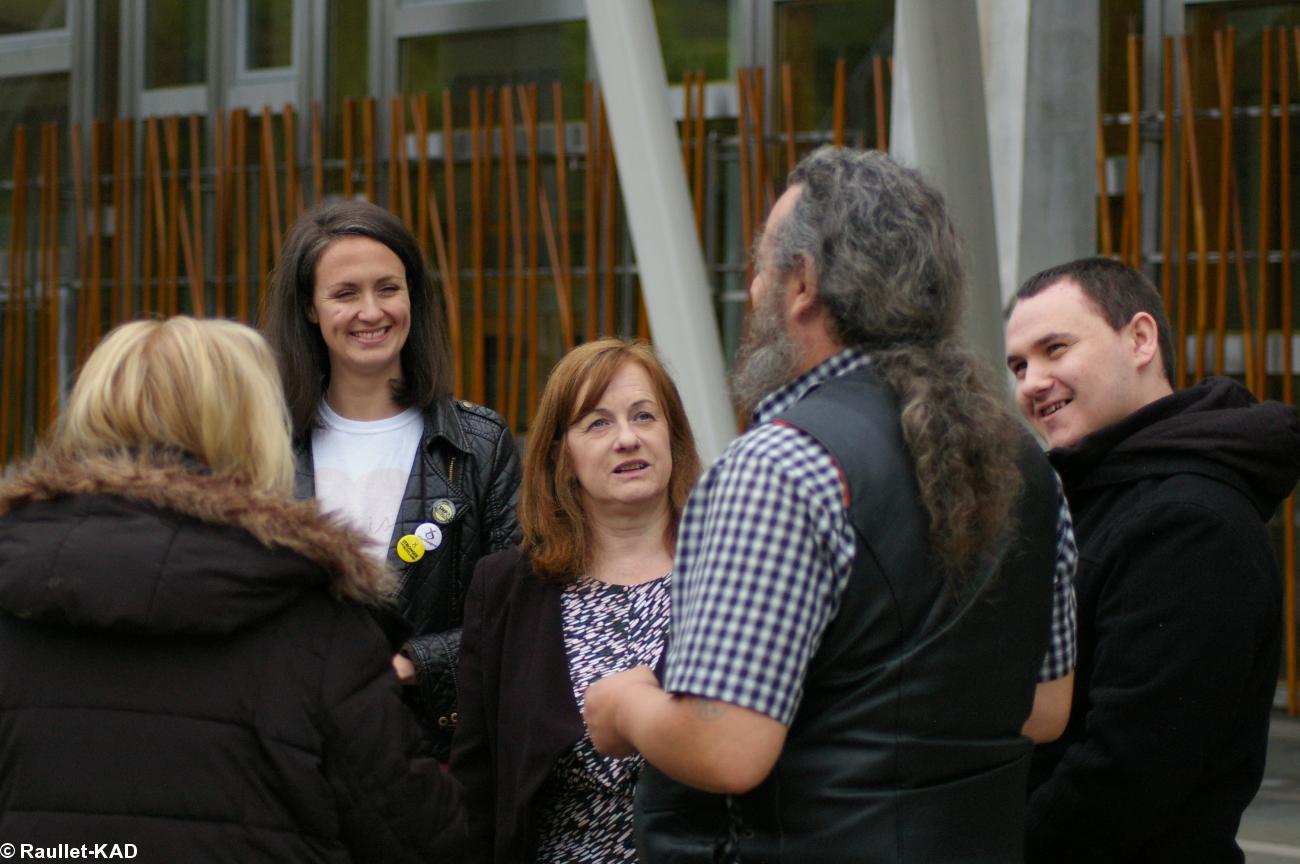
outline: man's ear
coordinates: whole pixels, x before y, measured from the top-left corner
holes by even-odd
[[[812,261],[806,256],[800,256],[792,269],[788,277],[792,282],[789,310],[791,317],[798,317],[820,310],[820,299],[817,273]]]
[[[1136,368],[1144,369],[1154,361],[1159,359],[1159,340],[1158,325],[1150,313],[1142,311],[1135,314],[1126,327],[1128,341],[1134,356]]]

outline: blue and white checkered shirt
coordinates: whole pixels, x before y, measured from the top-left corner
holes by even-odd
[[[789,725],[800,702],[805,671],[837,609],[851,571],[856,543],[844,507],[839,469],[823,446],[801,429],[770,423],[819,384],[868,364],[869,353],[849,347],[765,398],[754,412],[756,427],[733,442],[697,484],[683,513],[674,568],[673,611],[665,690],[724,701],[754,710]],[[1068,508],[1062,495],[1050,646],[1039,680],[1059,678],[1073,670],[1075,625],[1073,579],[1076,556]]]

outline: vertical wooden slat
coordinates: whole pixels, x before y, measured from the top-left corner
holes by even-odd
[[[1233,31],[1229,29],[1227,46],[1222,31],[1214,31],[1214,44],[1217,79],[1220,102],[1220,166],[1217,232],[1217,247],[1219,251],[1215,297],[1215,374],[1222,375],[1225,367],[1226,325],[1229,263],[1229,225],[1230,207],[1228,202],[1232,169],[1232,87],[1234,42]]]
[[[617,189],[616,156],[608,124],[608,110],[602,96],[601,125],[600,134],[603,142],[602,149],[604,156],[601,183],[604,217],[602,243],[605,268],[602,287],[603,328],[606,335],[614,335],[617,331],[615,315],[615,288],[617,261],[616,243],[617,231]]]
[[[792,68],[790,62],[784,62],[781,67],[782,89],[782,111],[784,127],[784,138],[786,161],[785,168],[787,174],[792,171],[798,160],[797,152],[796,131],[794,111],[794,94]]]
[[[680,142],[681,156],[688,183],[692,174],[691,163],[693,152],[692,144],[693,130],[693,89],[694,73],[686,70],[683,74],[681,87],[683,99],[683,111],[680,132]]]
[[[147,316],[155,313],[153,276],[155,265],[154,251],[155,237],[162,238],[155,228],[154,213],[155,209],[153,176],[156,157],[156,134],[152,134],[156,124],[156,118],[146,118],[143,128],[144,140],[141,185],[142,218],[141,223],[141,265],[139,299],[140,313]],[[159,267],[160,275],[164,268]],[[126,194],[131,195],[129,187]]]
[[[399,131],[397,138],[398,192],[400,193],[400,203],[402,218],[408,229],[412,227],[412,212],[409,165],[406,143],[406,126],[403,100],[397,96],[394,100],[394,109],[398,116],[397,126]]]
[[[1262,32],[1261,48],[1261,98],[1260,143],[1257,249],[1257,287],[1258,297],[1256,307],[1257,340],[1255,345],[1256,355],[1256,379],[1254,390],[1259,399],[1265,398],[1267,391],[1267,352],[1269,293],[1269,267],[1268,256],[1271,232],[1270,224],[1272,180],[1271,164],[1272,154],[1271,128],[1272,124],[1272,56],[1273,30],[1266,26]]]
[[[1252,309],[1246,263],[1241,211],[1239,186],[1235,176],[1230,179],[1233,241],[1238,300],[1240,311],[1246,386],[1252,387],[1256,376],[1256,358],[1254,348],[1255,341]]]
[[[409,201],[407,210],[404,215],[401,208],[399,175],[400,169],[399,156],[405,123],[402,98],[394,95],[389,103],[390,128],[389,133],[389,157],[388,161],[389,175],[388,181],[389,209],[396,215],[403,218],[404,223],[410,228]]]
[[[36,352],[35,363],[36,377],[35,426],[38,434],[43,430],[46,422],[47,358],[47,346],[48,328],[46,322],[48,312],[44,300],[47,258],[46,254],[48,221],[46,210],[48,199],[46,188],[48,181],[49,143],[49,124],[41,124],[38,149],[39,171],[37,210],[37,246],[35,291],[36,319],[35,344]]]
[[[705,185],[705,155],[706,83],[706,73],[700,69],[696,76],[695,124],[694,141],[693,211],[698,233],[703,242],[703,224]]]
[[[179,151],[179,118],[174,114],[164,120],[164,141],[168,162],[168,210],[170,217],[167,221],[168,251],[168,299],[167,314],[174,315],[179,311],[178,293],[179,283],[179,267],[178,238],[183,237],[188,246],[189,239],[182,225],[183,204],[181,194]]]
[[[18,338],[24,323],[21,317],[22,297],[19,257],[21,253],[21,222],[20,210],[24,196],[25,176],[26,128],[20,124],[15,128],[13,164],[11,178],[13,185],[11,196],[8,272],[8,298],[5,311],[4,328],[3,361],[0,365],[0,466],[7,465],[19,448],[11,447],[11,442],[21,436],[22,416],[21,400],[22,378],[18,373],[21,353],[18,347]],[[11,429],[16,417],[17,428],[11,438]]]
[[[1195,357],[1195,377],[1198,381],[1205,375],[1205,345],[1208,310],[1208,246],[1195,126],[1195,115],[1189,63],[1189,37],[1184,35],[1181,42],[1182,54],[1181,60],[1183,117],[1192,195],[1193,227],[1197,250],[1196,277],[1197,306],[1196,313],[1197,335]]]
[[[158,253],[157,270],[156,311],[162,315],[171,314],[168,299],[170,285],[171,259],[169,254],[172,250],[163,177],[162,158],[163,151],[159,135],[159,125],[156,121],[147,128],[152,157],[148,181],[153,191],[153,216],[155,220],[155,241]],[[145,219],[151,215],[146,211]]]
[[[235,162],[233,177],[234,185],[236,272],[237,288],[235,309],[238,320],[245,322],[250,320],[250,293],[248,265],[247,160],[247,111],[240,108],[233,116],[232,142]]]
[[[754,189],[755,225],[760,224],[772,202],[773,192],[767,157],[766,100],[765,68],[761,65],[754,67],[751,92],[752,104],[751,114],[755,133],[755,184]]]
[[[1114,252],[1110,208],[1110,199],[1106,175],[1106,156],[1104,130],[1100,99],[1099,99],[1096,118],[1095,147],[1095,158],[1098,187],[1098,211],[1100,226],[1101,254],[1106,257],[1111,257]]]
[[[1294,405],[1292,341],[1293,337],[1292,306],[1294,294],[1291,233],[1292,228],[1290,111],[1291,107],[1287,31],[1284,26],[1278,29],[1278,77],[1280,114],[1279,129],[1279,233],[1282,264],[1280,281],[1282,357],[1282,401]],[[1289,713],[1294,715],[1297,711],[1296,604],[1295,519],[1295,492],[1286,500],[1284,511],[1283,541],[1286,647],[1286,669]],[[1291,32],[1300,48],[1300,27]],[[1299,50],[1296,63],[1300,64]]]
[[[355,171],[353,146],[355,135],[353,128],[355,111],[353,98],[344,98],[342,105],[341,131],[342,139],[342,181],[343,197],[347,200],[351,200],[354,196],[353,180]]]
[[[874,102],[876,133],[875,139],[876,149],[888,153],[888,130],[887,125],[885,67],[884,56],[876,55],[872,59]]]
[[[102,218],[103,181],[101,158],[107,121],[97,120],[92,123],[90,145],[90,278],[88,299],[87,338],[78,359],[78,365],[102,335]]]
[[[80,360],[87,338],[89,307],[88,297],[89,267],[88,242],[86,220],[85,169],[81,125],[73,122],[70,128],[70,150],[74,208],[73,219],[76,245],[77,281],[75,330],[73,358]]]
[[[502,149],[501,157],[497,159],[497,220],[496,225],[497,249],[496,318],[495,322],[496,344],[495,358],[496,374],[495,398],[499,414],[505,415],[509,368],[508,359],[509,336],[508,329],[509,295],[509,246],[510,242],[507,168],[504,155],[504,127],[498,125],[496,107],[497,89],[489,89],[486,98],[486,137],[487,169],[490,177],[498,131]]]
[[[539,280],[540,274],[539,231],[540,163],[538,150],[537,97],[537,85],[526,85],[517,89],[519,99],[521,120],[524,126],[527,155],[526,229],[528,272],[526,287],[526,337],[527,343],[525,396],[526,418],[535,416],[538,391],[539,337]]]
[[[506,419],[511,429],[518,432],[519,395],[521,380],[524,319],[523,315],[524,269],[523,235],[519,202],[519,185],[513,102],[514,89],[506,85],[499,91],[502,120],[503,153],[502,158],[508,186],[512,257],[513,314],[512,318],[509,371],[506,394]]]
[[[377,203],[376,186],[377,182],[376,149],[375,133],[376,129],[376,101],[374,97],[368,97],[362,102],[363,154],[365,169],[365,192],[367,200]]]
[[[1176,350],[1176,386],[1180,388],[1185,386],[1187,378],[1186,358],[1190,292],[1189,283],[1189,232],[1191,203],[1189,157],[1184,135],[1178,153],[1179,186],[1178,201],[1178,254],[1177,317],[1175,346]]]
[[[425,200],[429,214],[436,264],[439,274],[445,305],[451,357],[456,372],[453,376],[453,393],[457,389],[459,382],[460,330],[459,298],[456,292],[448,258],[448,249],[445,241],[444,224],[440,214],[436,193],[432,192]]]
[[[428,198],[430,188],[429,175],[428,142],[428,102],[427,93],[411,97],[411,110],[416,137],[417,179],[416,197],[421,206],[417,207],[415,231],[421,251],[428,255],[429,209],[424,203]]]
[[[261,136],[261,147],[262,177],[264,186],[272,252],[273,257],[278,256],[282,241],[282,224],[277,175],[277,163],[275,149],[273,116],[269,106],[263,106],[260,128]],[[267,268],[263,268],[263,279]]]
[[[547,193],[538,176],[536,201],[539,211],[551,272],[561,330],[562,347],[565,353],[573,348],[572,315],[562,262]],[[533,158],[537,150],[537,91],[534,84],[529,90],[529,98],[521,101],[521,110],[525,124],[534,140],[530,145],[530,185],[533,180]],[[530,341],[537,342],[537,319],[535,311],[530,318]],[[538,371],[530,374],[531,390],[536,391]],[[536,366],[537,358],[535,350],[530,353],[530,365]],[[536,307],[538,298],[534,292],[530,305]],[[529,410],[529,417],[535,412],[535,406]]]
[[[270,242],[268,224],[272,222],[273,217],[270,198],[274,182],[267,183],[267,167],[268,161],[265,134],[267,123],[264,115],[263,122],[259,124],[259,157],[261,181],[258,185],[256,256],[255,263],[257,275],[257,321],[263,320],[268,290],[267,272],[269,268],[269,250]]]
[[[1172,286],[1174,243],[1173,220],[1174,151],[1175,142],[1174,61],[1172,37],[1166,36],[1163,41],[1162,96],[1163,115],[1161,205],[1161,234],[1163,245],[1163,262],[1161,266],[1161,287],[1162,303],[1167,312],[1172,310]]]
[[[285,103],[282,110],[282,125],[284,140],[285,166],[285,182],[284,224],[286,228],[296,221],[301,211],[302,205],[298,174],[296,112],[293,103]]]
[[[230,152],[227,137],[226,113],[218,110],[213,119],[213,161],[215,177],[214,184],[214,297],[215,315],[222,318],[226,317],[227,283],[227,235],[229,220],[229,188],[228,184]]]
[[[319,206],[324,198],[324,166],[322,133],[323,135],[320,103],[313,101],[311,115],[311,142],[313,181],[313,206]]]
[[[120,118],[113,120],[112,165],[112,199],[113,227],[110,254],[111,273],[108,322],[111,327],[122,317],[124,289],[123,275],[124,259],[123,239],[124,225],[124,203],[126,178],[123,166],[125,161],[123,137],[125,121]]]
[[[179,311],[177,299],[177,263],[175,243],[179,234],[181,251],[185,261],[187,282],[189,287],[191,315],[200,316],[203,311],[203,285],[195,254],[190,221],[185,204],[180,194],[179,117],[171,116],[165,128],[167,149],[172,183],[172,216],[169,227],[172,239],[171,264],[171,283],[170,312],[174,314]]]
[[[555,162],[557,211],[559,235],[559,262],[556,266],[561,276],[566,293],[565,302],[568,308],[567,319],[561,324],[568,329],[569,335],[566,340],[566,351],[574,345],[573,333],[574,323],[572,316],[572,260],[568,181],[568,161],[565,117],[562,84],[555,80],[552,89],[552,101],[555,135]]]
[[[445,236],[447,242],[449,289],[456,303],[448,309],[449,317],[448,326],[451,333],[453,376],[453,392],[460,393],[463,387],[463,353],[461,349],[462,328],[459,311],[461,298],[458,227],[459,218],[455,180],[455,154],[452,103],[450,90],[444,89],[442,93],[442,113],[444,192],[446,203],[446,221]]]
[[[584,104],[582,108],[582,119],[586,124],[586,171],[584,175],[584,206],[582,210],[582,236],[586,266],[586,341],[595,339],[597,315],[597,244],[596,240],[598,223],[597,210],[597,179],[601,173],[601,143],[598,136],[599,122],[596,117],[600,107],[595,98],[595,88],[589,80],[584,85]]]
[[[135,122],[127,118],[124,122],[123,136],[124,146],[123,150],[124,192],[122,203],[122,220],[120,224],[123,238],[123,301],[122,318],[128,318],[133,314],[137,304],[134,270],[134,179],[134,155]]]
[[[483,173],[482,133],[480,114],[480,90],[474,86],[469,93],[469,109],[471,164],[470,168],[471,232],[470,247],[472,274],[470,371],[469,398],[480,405],[485,402],[484,309],[484,273],[485,261],[484,238],[485,185]]]
[[[832,143],[837,147],[844,146],[845,138],[846,88],[847,66],[845,58],[841,57],[836,60],[834,78],[832,133]]]
[[[57,124],[51,122],[46,125],[48,144],[44,207],[48,224],[46,231],[46,273],[47,281],[46,350],[46,395],[43,429],[48,429],[56,417],[59,403],[59,356],[60,308],[58,284],[59,208],[59,152]]]
[[[206,315],[206,263],[204,253],[201,147],[201,120],[198,114],[189,116],[190,170],[191,200],[190,211],[192,230],[192,261],[187,261],[187,266],[190,270],[192,314],[201,317]]]
[[[1125,191],[1125,213],[1124,224],[1128,230],[1123,239],[1123,248],[1127,250],[1127,261],[1133,268],[1140,268],[1141,264],[1140,143],[1140,94],[1141,90],[1140,37],[1131,33],[1127,38],[1127,80],[1129,120],[1127,143],[1127,177]]]
[[[748,287],[753,277],[752,251],[751,247],[754,230],[749,149],[749,130],[748,105],[749,77],[747,68],[740,68],[737,75],[737,116],[741,225],[741,248],[744,264],[744,286]]]

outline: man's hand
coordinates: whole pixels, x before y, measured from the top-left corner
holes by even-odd
[[[584,720],[594,745],[601,754],[613,757],[625,757],[635,753],[636,749],[618,727],[617,720],[619,708],[630,688],[647,687],[659,691],[659,684],[652,670],[643,664],[627,670],[607,676],[590,685],[585,692]]]

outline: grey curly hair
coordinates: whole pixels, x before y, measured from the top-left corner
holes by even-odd
[[[960,240],[947,215],[942,196],[915,171],[900,166],[881,153],[824,147],[805,157],[789,175],[789,185],[802,187],[793,209],[772,231],[768,265],[783,275],[806,259],[816,275],[818,298],[828,314],[839,342],[871,350],[874,373],[893,391],[899,403],[903,436],[915,464],[922,500],[929,514],[931,546],[955,589],[960,589],[974,569],[997,552],[1007,533],[1022,481],[1016,459],[1022,432],[1005,391],[994,371],[967,350],[959,333],[965,279]]]

